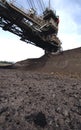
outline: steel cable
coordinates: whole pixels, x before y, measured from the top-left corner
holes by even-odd
[[[42,8],[40,2],[39,0],[38,0],[36,3],[38,7],[38,11],[39,13],[44,10]]]
[[[30,9],[31,7],[31,5],[30,0],[26,0],[29,6]]]
[[[44,11],[45,7],[43,0],[39,0],[40,6],[41,4],[42,11]]]
[[[45,9],[45,5],[43,0],[26,0],[28,4],[29,8],[34,8],[32,9],[38,10],[39,13],[43,12]]]

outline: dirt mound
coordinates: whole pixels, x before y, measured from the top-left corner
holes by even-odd
[[[47,54],[42,57],[38,59],[30,59],[16,63],[15,66],[22,69],[35,71],[43,72],[48,73],[52,73],[52,74],[57,72],[62,75],[62,74],[69,75],[67,74],[81,77],[81,66],[80,68],[81,64],[81,48],[77,48],[79,49],[75,49],[62,52],[64,53],[58,54]]]
[[[80,66],[81,62],[81,48],[63,52],[63,54],[53,55],[47,54],[42,57],[38,59],[34,59],[22,61],[10,66],[5,66],[5,68],[1,66],[0,71],[0,130],[53,130],[80,130],[81,128],[81,74],[80,76],[81,70]]]

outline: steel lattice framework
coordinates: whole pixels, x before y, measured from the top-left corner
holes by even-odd
[[[0,26],[3,30],[11,32],[19,36],[21,39],[22,40],[28,43],[33,44],[37,46],[42,48],[47,51],[51,51],[55,52],[61,48],[61,43],[57,37],[56,36],[57,27],[56,26],[51,24],[48,20],[46,21],[47,17],[46,15],[44,20],[43,16],[38,16],[35,11],[34,8],[36,8],[36,4],[33,2],[34,3],[33,5],[31,0],[29,0],[27,1],[32,10],[28,10],[23,8],[21,5],[17,4],[16,0],[13,1],[11,0],[8,2],[4,0],[0,0]],[[45,6],[43,2],[43,1],[39,0],[40,8],[43,10]],[[51,12],[52,17],[55,17],[52,11]],[[48,15],[49,17],[49,12]],[[52,19],[54,18],[50,18]]]

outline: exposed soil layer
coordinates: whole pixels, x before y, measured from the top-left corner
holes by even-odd
[[[38,59],[31,59],[23,61],[16,63],[16,65],[15,66],[22,69],[26,70],[30,70],[31,72],[31,70],[39,72],[50,73],[55,73],[53,74],[58,73],[62,75],[60,76],[65,75],[72,75],[76,77],[76,76],[80,77],[79,76],[81,77],[81,48],[79,48],[77,49],[65,51],[62,53],[57,55],[47,54],[42,57]]]
[[[38,59],[34,59],[22,61],[10,66],[0,67],[0,130],[80,130],[81,128],[81,48],[80,48],[72,50],[63,52],[63,54],[53,55],[47,54],[44,56]]]

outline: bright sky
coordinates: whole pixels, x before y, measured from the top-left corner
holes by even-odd
[[[60,17],[59,31],[58,36],[62,42],[63,51],[64,50],[66,50],[74,48],[81,47],[81,0],[51,0],[51,4],[52,8],[56,10],[57,15],[61,16]],[[29,58],[33,58],[42,56],[44,53],[44,51],[43,50],[32,45],[26,43],[19,40],[19,37],[16,36],[6,31],[6,32],[1,29],[0,30],[0,61],[14,61],[14,62],[22,60]],[[48,0],[44,0],[46,6],[47,3],[48,5]]]

